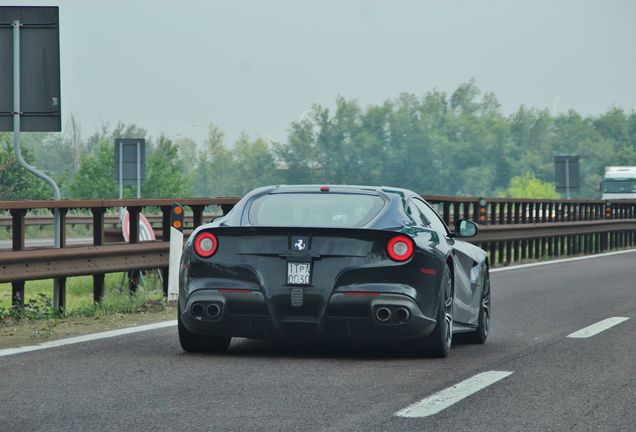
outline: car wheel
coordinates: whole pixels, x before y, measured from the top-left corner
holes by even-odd
[[[491,321],[491,295],[489,273],[488,269],[486,269],[483,281],[483,286],[478,321],[478,328],[473,332],[466,334],[465,337],[467,342],[477,344],[481,344],[485,343],[489,333]]]
[[[441,280],[439,306],[437,317],[437,324],[431,335],[427,336],[426,343],[428,352],[432,357],[443,358],[447,357],[452,346],[453,326],[453,289],[452,280],[450,272],[450,268],[446,266]]]
[[[180,345],[185,352],[199,352],[218,353],[226,351],[231,341],[231,337],[226,337],[210,335],[204,335],[191,332],[184,326],[181,319],[180,306],[178,306],[178,333]]]

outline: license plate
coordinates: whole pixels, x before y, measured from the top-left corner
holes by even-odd
[[[287,281],[288,285],[310,285],[311,263],[296,263],[288,262]]]

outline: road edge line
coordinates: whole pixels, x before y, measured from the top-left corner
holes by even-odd
[[[156,323],[113,330],[60,339],[45,342],[35,345],[10,348],[0,349],[0,357],[8,356],[23,353],[70,345],[97,340],[137,333],[147,331],[176,326],[177,322],[175,319],[170,321],[164,321]]]
[[[490,273],[491,273],[528,268],[560,263],[577,261],[604,257],[623,254],[632,253],[636,252],[636,249],[632,249],[628,250],[624,250],[584,256],[568,258],[546,261],[535,263],[522,264],[514,265],[503,267],[497,267],[489,269]]]

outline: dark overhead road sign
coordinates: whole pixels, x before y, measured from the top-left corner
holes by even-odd
[[[20,131],[61,131],[60,71],[59,46],[59,7],[32,7],[0,6],[0,131],[13,131],[13,109],[14,105],[13,94],[13,70],[14,22],[19,21],[20,55]]]

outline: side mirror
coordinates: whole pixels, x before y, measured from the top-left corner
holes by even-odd
[[[474,221],[461,219],[455,222],[455,229],[454,236],[460,238],[464,238],[473,237],[477,235],[478,231],[478,226]]]

